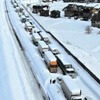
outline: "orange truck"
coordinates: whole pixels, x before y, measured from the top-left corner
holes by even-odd
[[[45,52],[44,53],[44,59],[47,65],[49,70],[50,70],[51,73],[56,73],[57,71],[57,66],[58,68],[57,63],[57,59],[56,58],[51,51],[47,51]]]

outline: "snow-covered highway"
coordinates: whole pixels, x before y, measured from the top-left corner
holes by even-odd
[[[17,42],[12,30],[12,29],[9,25],[7,19],[5,7],[5,0],[1,0],[0,3],[0,23],[1,21],[0,26],[0,100],[38,100],[42,100],[42,96],[41,92],[39,92],[38,86],[33,76],[34,75],[31,75],[30,67],[24,56],[23,52],[22,52],[20,47],[19,46],[18,42]],[[27,71],[26,73],[26,69],[27,67]]]
[[[66,99],[63,92],[61,88],[61,85],[57,79],[63,77],[62,73],[50,73],[44,61],[45,61],[44,57],[41,57],[41,56],[38,51],[38,47],[34,45],[31,38],[31,34],[28,33],[24,28],[24,23],[22,24],[19,17],[10,1],[6,0],[7,2],[6,1],[7,10],[5,7],[5,1],[3,0],[2,1],[0,5],[2,16],[1,14],[0,21],[0,27],[3,29],[0,29],[0,55],[0,67],[1,65],[0,74],[0,79],[1,83],[0,84],[0,88],[3,92],[0,91],[0,99],[5,100],[41,100],[45,99],[56,100],[64,100]],[[97,83],[78,63],[71,57],[61,45],[56,41],[55,40],[51,35],[47,33],[47,35],[49,38],[51,44],[55,44],[60,52],[61,53],[70,61],[74,68],[77,74],[76,78],[72,78],[73,82],[75,82],[82,91],[82,96],[83,98],[88,97],[92,99],[93,100],[99,100],[100,96],[100,84]],[[34,20],[30,17],[31,20],[35,26],[36,27],[40,30],[44,32],[46,31],[36,22],[34,24]],[[15,31],[18,38],[21,43],[22,47],[21,49],[20,47],[13,32],[13,30]],[[50,80],[55,78],[56,82],[55,84],[51,84]],[[34,14],[33,14],[38,21],[39,21],[40,17]],[[12,27],[10,26],[7,15],[8,14]],[[55,32],[52,29],[52,33]],[[81,99],[84,100],[86,99]]]
[[[75,79],[74,79],[78,85],[82,88],[84,96],[85,95],[87,94],[92,96],[93,99],[93,95],[97,96],[97,98],[100,98],[100,92],[99,94],[100,88],[99,90],[100,86],[99,87],[98,83],[95,82],[93,78],[91,78],[89,74],[82,68],[81,67],[69,54],[66,54],[65,50],[61,48],[63,47],[59,46],[59,44],[55,41],[54,40],[51,35],[47,33],[48,36],[50,41],[52,41],[50,42],[56,44],[56,45],[58,49],[59,50],[61,50],[59,51],[65,55],[67,55],[66,58],[68,58],[68,59],[72,64],[74,68],[75,68],[77,72],[79,77]],[[40,30],[45,32],[45,30],[40,26],[43,26],[44,28],[44,25],[46,30],[45,21],[44,23],[42,19],[41,21],[41,17],[37,16],[36,14],[32,14],[30,10],[29,11],[37,21],[39,20],[41,25],[39,25],[35,22],[34,22],[36,20],[32,19],[32,17],[31,20],[33,20],[34,23],[36,23],[37,26]],[[53,30],[52,33],[54,36]],[[58,40],[60,40],[59,38]],[[50,28],[49,29],[50,31]],[[99,76],[98,77],[99,79]]]

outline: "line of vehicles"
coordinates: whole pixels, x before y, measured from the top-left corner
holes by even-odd
[[[50,72],[55,73],[57,72],[58,64],[59,66],[62,70],[64,75],[68,74],[73,77],[76,75],[75,69],[73,68],[71,64],[67,61],[66,57],[64,57],[64,55],[60,53],[58,49],[55,44],[51,43],[50,44],[49,36],[48,38],[47,33],[43,32],[42,32],[36,27],[34,27],[36,26],[32,24],[30,20],[23,21],[28,18],[29,18],[28,14],[24,13],[24,15],[22,14],[21,18],[21,22],[24,23],[25,23],[25,30],[31,33],[32,35],[32,40],[35,45],[38,46],[38,49],[42,57],[44,57],[45,63],[46,61],[48,68],[49,66],[48,70],[49,68]],[[50,51],[46,53],[45,52],[45,51]],[[53,56],[48,56],[51,54]],[[55,59],[55,60],[53,59],[54,57]],[[54,66],[54,67],[51,66],[55,65]],[[23,12],[18,12],[21,13]],[[17,3],[16,5],[18,5]]]
[[[12,3],[14,8],[15,8],[15,10],[18,14],[19,18],[20,16],[20,21],[25,24],[24,27],[26,31],[32,33],[32,29],[34,28],[34,25],[32,24],[28,14],[23,8],[21,4],[20,6],[15,0],[12,0],[11,3]]]
[[[50,42],[48,35],[47,35],[48,33],[40,31],[41,30],[37,29],[39,28],[34,25],[33,24],[31,21],[32,20],[27,20],[27,18],[30,19],[28,14],[23,10],[22,12],[18,12],[18,14],[21,13],[23,14],[20,16],[19,16],[21,20],[21,22],[25,24],[25,30],[32,34],[32,42],[37,46],[39,51],[41,55],[44,59],[44,60],[46,63],[50,72],[53,73],[57,73],[58,66],[60,67],[63,72],[64,75],[68,74],[69,75],[72,77],[74,77],[76,75],[76,71],[75,70],[72,66],[73,65],[68,62],[66,57],[62,54],[61,54],[55,44]],[[14,7],[15,9],[19,7],[20,8],[17,3],[16,6],[17,4],[16,8],[15,6]],[[13,5],[15,5],[15,2],[14,4],[13,2]]]
[[[31,21],[26,21],[25,23],[26,31],[30,32],[32,36],[32,42],[35,43],[33,44],[37,46],[37,48],[41,55],[44,59],[45,63],[46,63],[47,67],[51,73],[57,73],[58,69],[58,65],[62,70],[64,75],[60,78],[62,79],[59,79],[61,88],[67,99],[68,100],[93,100],[91,99],[83,98],[82,96],[82,92],[81,90],[74,81],[73,78],[74,78],[78,75],[77,74],[71,63],[70,63],[66,57],[67,56],[65,56],[58,50],[57,46],[53,43],[52,44],[48,36],[46,35],[49,33],[42,32],[34,25],[31,23],[29,22]],[[29,24],[26,23],[28,22]]]
[[[45,42],[40,40],[39,42],[38,40],[38,49],[40,53],[44,59],[47,65],[49,70],[50,70],[51,73],[57,73],[58,65],[60,67],[64,75],[68,75],[67,74],[74,78],[77,74],[76,74],[75,70],[72,66],[72,65],[63,54],[61,54],[55,44],[51,44],[53,43],[47,45]]]

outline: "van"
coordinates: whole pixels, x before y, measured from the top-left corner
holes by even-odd
[[[31,33],[32,33],[32,28],[34,27],[30,22],[26,22],[25,25],[25,30]]]

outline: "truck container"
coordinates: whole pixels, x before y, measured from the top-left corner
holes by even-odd
[[[49,70],[50,70],[51,73],[56,73],[57,71],[57,59],[56,58],[51,51],[48,51],[44,52],[44,59],[47,65]]]
[[[49,48],[51,52],[55,55],[60,53],[58,49],[55,44],[49,44]]]
[[[37,46],[38,45],[38,41],[42,40],[41,39],[40,35],[37,33],[38,34],[33,33],[32,35],[32,39],[33,43]]]
[[[49,36],[48,38],[47,33],[43,32],[39,32],[40,35],[43,40],[44,41],[48,44],[50,41],[49,40]]]
[[[65,95],[68,100],[82,100],[82,97],[81,92],[82,94],[81,90],[71,77],[67,75],[68,76],[62,76],[61,83],[61,87]]]
[[[38,44],[38,49],[42,56],[43,56],[45,51],[48,51],[48,45],[43,41],[39,41]]]
[[[73,69],[71,62],[70,64],[66,57],[62,54],[58,54],[56,55],[58,64],[62,70],[64,75],[68,74],[69,75],[73,77],[75,77],[76,73],[74,67]]]

